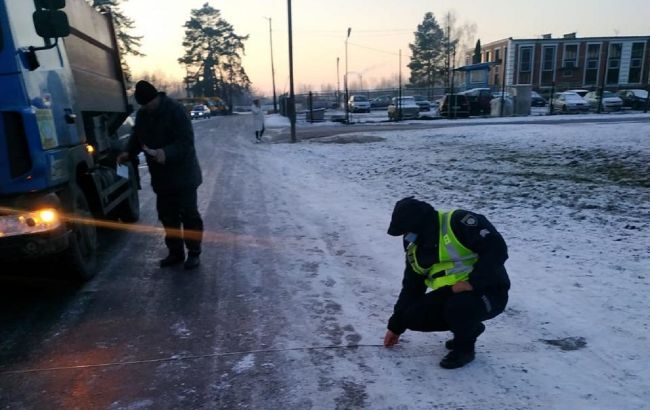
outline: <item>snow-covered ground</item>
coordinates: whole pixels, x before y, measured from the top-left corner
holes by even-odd
[[[650,124],[647,116],[639,116],[639,122],[603,124],[496,125],[349,134],[294,144],[263,144],[256,147],[264,167],[285,169],[277,189],[295,189],[296,204],[325,213],[327,220],[335,221],[330,240],[346,246],[340,253],[315,255],[329,280],[312,283],[311,294],[333,294],[341,314],[353,325],[357,335],[351,343],[379,345],[400,286],[403,263],[400,240],[385,234],[394,202],[411,194],[441,209],[463,208],[486,214],[508,242],[510,257],[506,265],[512,282],[509,306],[503,314],[488,323],[486,332],[478,341],[476,361],[461,369],[449,371],[438,368],[446,335],[406,332],[396,349],[359,350],[369,376],[363,403],[366,408],[607,409],[650,409],[650,165]],[[285,119],[269,115],[266,127],[286,127]],[[293,333],[284,344],[295,345],[302,337]],[[335,269],[345,257],[348,269]],[[342,373],[350,372],[341,362],[337,362]],[[309,256],[296,253],[296,261]]]

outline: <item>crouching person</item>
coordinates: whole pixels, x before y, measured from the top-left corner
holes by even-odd
[[[461,367],[474,360],[476,339],[486,330],[482,322],[501,314],[506,307],[510,282],[504,264],[508,256],[506,243],[494,226],[482,215],[463,210],[446,212],[437,210],[427,203],[408,197],[396,202],[387,234],[394,236],[403,236],[403,244],[406,255],[406,265],[400,294],[388,323],[383,346],[390,347],[398,343],[400,335],[407,330],[427,332],[451,331],[454,337],[444,344],[450,351],[440,362],[441,368],[452,369]]]

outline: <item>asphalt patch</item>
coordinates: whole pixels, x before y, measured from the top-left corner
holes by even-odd
[[[560,347],[561,350],[570,351],[578,350],[586,347],[587,343],[585,337],[568,337],[561,339],[541,339],[544,343],[555,346]]]

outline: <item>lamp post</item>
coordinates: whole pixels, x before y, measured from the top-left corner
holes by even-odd
[[[291,142],[294,143],[297,141],[296,136],[296,125],[295,102],[294,86],[293,65],[293,53],[292,30],[292,13],[291,0],[287,0],[288,2],[288,33],[289,63],[290,85],[289,102],[288,107],[291,130]]]
[[[348,101],[349,97],[348,92],[349,92],[348,85],[348,40],[352,29],[348,26],[347,33],[345,44],[345,75],[344,80],[345,94],[345,98],[344,102],[345,106],[345,120],[346,124],[349,124],[349,112]]]
[[[275,82],[274,61],[273,57],[273,53],[272,30],[272,19],[269,17],[265,17],[269,22],[270,44],[271,59],[272,79],[273,97],[273,101],[274,113],[277,113],[277,102]]]
[[[337,86],[336,97],[337,107],[340,103],[340,83],[339,66],[339,62],[340,58],[338,56],[337,58]]]

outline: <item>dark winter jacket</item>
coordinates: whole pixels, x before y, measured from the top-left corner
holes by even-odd
[[[467,248],[478,254],[479,258],[467,280],[478,294],[507,292],[511,285],[504,264],[508,257],[506,242],[501,235],[485,216],[464,210],[455,210],[451,219],[451,228],[459,241]],[[421,266],[428,267],[438,262],[439,233],[438,212],[430,204],[411,198],[405,198],[396,204],[389,229],[389,234],[397,236],[412,232],[417,234],[417,259]],[[423,276],[414,272],[407,260],[401,290],[394,312],[399,312],[425,293],[427,289]],[[389,329],[403,330],[395,323],[396,319],[394,314],[389,323]],[[408,246],[408,242],[404,240],[404,250]],[[442,292],[446,291],[443,287]]]
[[[182,191],[190,188],[195,189],[202,183],[202,176],[194,145],[194,135],[191,121],[182,105],[166,96],[165,93],[159,93],[159,106],[153,110],[140,109],[137,114],[133,131],[128,144],[128,152],[133,158],[141,151],[143,144],[152,149],[162,148],[165,153],[165,164],[160,164],[151,157],[146,155],[147,162],[151,176],[151,184],[155,193],[173,193]]]

